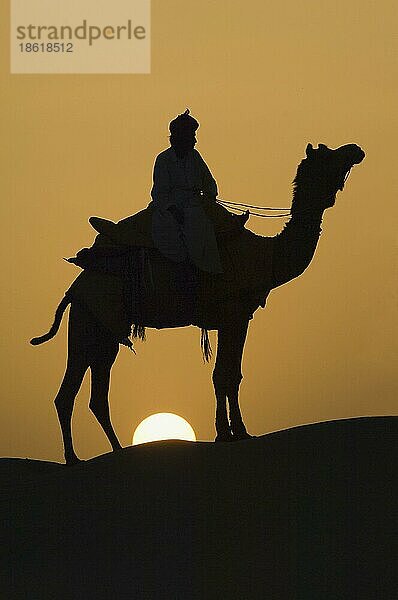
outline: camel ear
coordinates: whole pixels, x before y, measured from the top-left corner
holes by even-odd
[[[314,150],[312,144],[309,143],[306,148],[306,155],[308,158],[314,154]]]
[[[325,151],[323,150],[328,150],[328,147],[324,144],[320,143],[319,145],[318,143],[318,147],[319,149]]]

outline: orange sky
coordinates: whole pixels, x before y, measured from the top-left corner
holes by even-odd
[[[241,405],[249,431],[255,435],[308,422],[364,415],[397,414],[396,363],[396,225],[397,181],[396,154],[397,124],[396,118],[397,90],[396,3],[391,1],[275,2],[228,0],[192,2],[152,0],[152,71],[150,75],[9,75],[9,14],[4,2],[0,10],[1,51],[0,55],[2,228],[2,344],[2,384],[1,455],[62,460],[61,439],[53,403],[63,372],[66,358],[66,318],[56,339],[36,349],[28,345],[29,338],[47,331],[60,298],[79,271],[61,260],[94,241],[94,233],[86,221],[93,214],[118,220],[147,206],[154,158],[168,143],[167,122],[188,106],[200,123],[197,146],[214,174],[223,198],[255,204],[282,206],[291,204],[291,183],[308,141],[334,147],[355,141],[366,151],[366,160],[354,169],[343,193],[338,194],[336,206],[325,214],[321,239],[313,263],[301,277],[271,293],[266,310],[258,310],[251,324],[244,357]],[[111,405],[114,425],[124,446],[130,443],[137,424],[152,412],[175,412],[188,420],[200,440],[214,438],[214,405],[210,365],[202,365],[198,329],[148,331],[147,343],[137,343],[137,357],[122,348],[113,371]],[[83,458],[108,451],[107,440],[88,409],[88,379],[78,396],[74,418],[76,452]],[[248,226],[259,234],[272,235],[284,224],[251,218]]]

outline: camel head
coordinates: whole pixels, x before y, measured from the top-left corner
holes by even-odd
[[[294,182],[295,200],[292,207],[292,212],[309,208],[316,208],[324,209],[334,205],[337,192],[343,190],[345,182],[352,167],[362,161],[366,154],[357,144],[347,144],[336,149],[331,149],[320,143],[317,148],[313,148],[312,144],[308,144],[306,150],[306,157],[299,165]]]

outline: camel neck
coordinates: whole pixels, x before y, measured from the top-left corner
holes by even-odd
[[[321,222],[324,210],[323,203],[323,199],[314,197],[314,195],[296,189],[294,192],[291,210],[292,219],[307,223],[314,222]]]

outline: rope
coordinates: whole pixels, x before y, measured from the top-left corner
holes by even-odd
[[[291,216],[290,209],[284,208],[272,208],[255,206],[251,205],[247,205],[242,203],[236,203],[228,201],[224,201],[220,199],[217,199],[216,202],[224,206],[228,209],[238,211],[241,213],[249,212],[250,215],[265,218],[285,218]],[[286,214],[270,215],[262,214],[250,211],[251,210],[247,211],[242,208],[237,208],[241,206],[249,208],[254,208],[258,210],[285,210],[290,211]]]
[[[286,218],[292,216],[291,210],[286,208],[272,208],[256,206],[248,205],[241,203],[234,203],[229,201],[225,201],[220,199],[216,199],[216,202],[221,205],[225,206],[226,209],[238,211],[241,213],[246,213],[247,211],[250,215],[263,218]],[[254,208],[258,210],[286,210],[289,212],[285,214],[271,215],[262,214],[242,209],[244,208],[237,208],[240,206],[245,207],[249,207]],[[299,210],[294,214],[304,214],[310,212],[312,212],[313,208],[306,208],[308,209]],[[335,194],[330,194],[332,195],[328,197],[323,201],[325,202],[329,201]]]
[[[282,210],[290,211],[290,208],[280,207],[279,208],[273,207],[264,207],[246,204],[242,203],[238,203],[230,201],[219,199],[216,200],[219,202],[225,204],[229,204],[235,206],[240,206],[248,208],[253,208],[259,210],[267,210],[271,211]]]
[[[265,218],[286,218],[291,216],[291,213],[276,215],[275,214],[271,215],[262,214],[251,211],[246,211],[243,209],[235,208],[232,210],[236,211],[239,211],[239,215],[247,212],[252,216],[260,217]],[[231,210],[233,209],[231,208],[233,207],[225,207]]]

